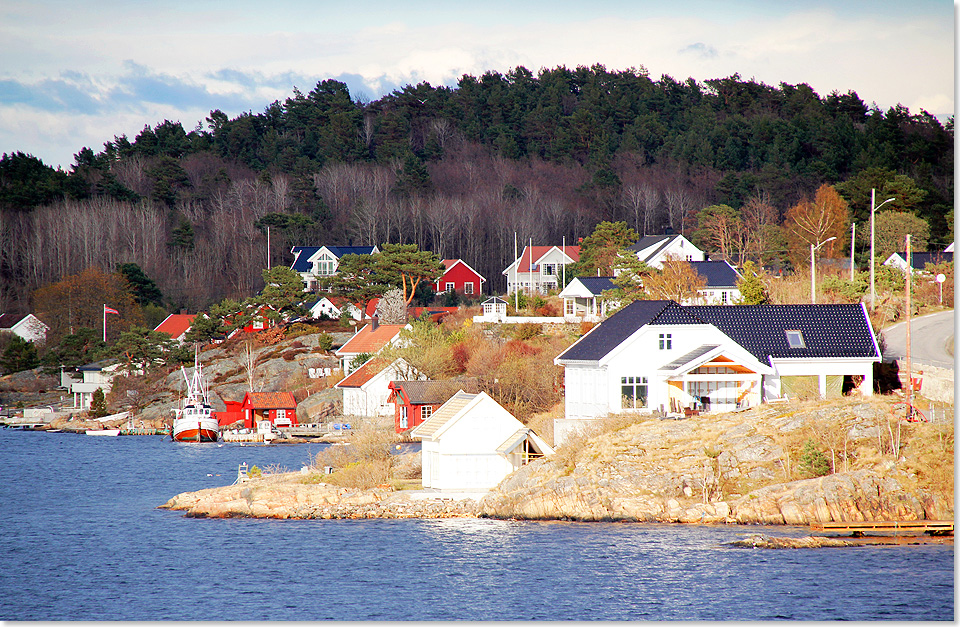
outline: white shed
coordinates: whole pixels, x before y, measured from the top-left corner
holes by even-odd
[[[509,474],[531,461],[553,453],[553,449],[530,429],[525,426],[486,393],[470,394],[460,391],[437,410],[429,419],[412,430],[411,435],[422,440],[422,487],[443,491],[486,491],[495,487]]]
[[[397,380],[423,380],[427,378],[418,372],[404,360],[398,358],[390,364],[379,358],[372,358],[334,386],[343,392],[343,413],[347,416],[388,416],[395,412],[395,405],[388,401],[390,395],[389,382]]]

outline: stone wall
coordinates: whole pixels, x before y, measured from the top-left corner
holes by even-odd
[[[912,363],[913,377],[922,377],[922,385],[920,394],[924,397],[937,402],[953,404],[955,387],[955,370],[926,365],[915,361]],[[906,362],[902,360],[897,360],[901,385],[905,390],[907,383]]]

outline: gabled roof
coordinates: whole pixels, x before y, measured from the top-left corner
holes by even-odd
[[[448,272],[454,267],[459,264],[465,266],[467,269],[478,277],[482,283],[487,280],[468,264],[461,259],[443,259],[442,263],[445,269],[444,274]]]
[[[672,241],[678,237],[677,235],[648,235],[640,238],[637,243],[627,249],[635,253],[639,253],[649,248],[654,247],[648,254],[641,258],[641,261],[648,261],[653,258],[656,254],[668,246]]]
[[[649,324],[704,324],[687,312],[680,306],[671,300],[637,300],[628,305],[591,330],[555,359],[559,361],[598,361],[612,351],[640,328]]]
[[[191,326],[193,321],[197,314],[171,314],[153,330],[167,334],[172,338],[178,338],[188,331]]]
[[[533,271],[537,271],[542,259],[551,251],[555,249],[563,254],[574,262],[579,261],[580,249],[580,245],[574,246],[566,245],[568,246],[526,246],[518,259],[513,262],[503,273],[506,274],[512,266],[517,265],[517,272],[531,272],[531,262],[532,260]]]
[[[465,378],[434,381],[430,380],[414,381],[392,381],[387,387],[400,393],[405,401],[414,405],[420,405],[444,403],[457,393],[461,391],[471,394],[476,394],[480,392],[478,378]]]
[[[295,256],[294,263],[291,265],[291,269],[303,273],[311,271],[311,265],[308,260],[314,254],[320,249],[320,247],[304,246],[293,246],[291,251]]]
[[[507,301],[499,297],[494,296],[487,299],[481,303],[481,305],[492,304],[504,304],[504,305],[508,304]]]
[[[26,316],[4,313],[0,315],[0,329],[11,329]]]
[[[360,388],[389,366],[385,360],[377,359],[371,359],[352,372],[346,377],[333,386],[339,388]]]
[[[393,325],[379,324],[375,330],[372,323],[366,325],[350,338],[346,343],[334,353],[339,356],[345,354],[377,353],[397,337],[402,329],[408,325]]]
[[[463,392],[458,392],[432,414],[430,418],[416,427],[410,432],[413,437],[431,437],[443,428],[446,424],[454,419],[469,405],[481,395],[479,394],[470,394]]]
[[[725,260],[720,261],[692,261],[688,262],[697,272],[701,276],[706,280],[706,288],[734,288],[742,276]]]
[[[600,296],[603,291],[613,289],[616,287],[611,280],[615,277],[597,277],[583,276],[572,279],[563,292],[567,292],[571,285],[576,282],[583,286],[588,293],[594,296]]]
[[[512,434],[498,447],[496,452],[504,456],[509,455],[526,440],[530,440],[533,444],[535,449],[539,450],[541,454],[547,455],[555,453],[553,449],[535,433],[532,429],[524,427],[518,430]]]
[[[779,305],[689,306],[684,308],[701,320],[715,326],[762,362],[768,363],[768,357],[779,358],[881,358],[866,310],[862,304],[788,304]],[[791,348],[786,337],[786,330],[796,330],[802,332],[805,348]]]
[[[296,409],[297,405],[294,395],[288,392],[247,392],[244,398],[244,405],[249,398],[249,406],[255,409]]]
[[[339,259],[348,254],[367,255],[377,252],[378,248],[375,246],[326,246],[326,249]]]

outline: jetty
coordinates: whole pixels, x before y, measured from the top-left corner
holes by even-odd
[[[824,533],[848,533],[854,538],[864,537],[868,532],[880,533],[886,536],[914,536],[927,534],[933,536],[954,536],[954,520],[914,520],[912,521],[866,521],[844,522],[817,522],[810,525],[812,531]]]

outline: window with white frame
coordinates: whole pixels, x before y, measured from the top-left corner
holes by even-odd
[[[723,305],[728,303],[728,293],[726,290],[722,290],[721,292],[720,290],[720,301]]]
[[[433,412],[433,407],[429,405],[425,405],[421,407],[421,421],[425,421],[431,417]]]
[[[264,327],[264,323],[262,319],[255,319],[252,323],[252,328],[257,330],[265,328]]]
[[[668,333],[660,333],[659,336],[659,350],[672,350],[672,334]]]
[[[445,285],[445,291],[450,292],[455,291],[455,283],[453,282],[446,282]]]
[[[401,406],[400,411],[400,428],[405,429],[408,427],[408,408],[405,406]]]
[[[465,282],[464,285],[464,294],[473,294],[474,292],[474,283],[472,282]]]
[[[541,274],[545,276],[557,276],[557,264],[543,264],[541,267]]]
[[[622,409],[628,409],[643,408],[647,406],[648,390],[648,382],[646,377],[633,376],[621,377],[621,389]]]
[[[565,315],[571,316],[575,315],[575,300],[571,298],[569,299],[565,299]]]
[[[337,264],[336,259],[331,255],[325,254],[320,257],[316,263],[318,269],[317,274],[323,276],[328,276],[334,274]]]

